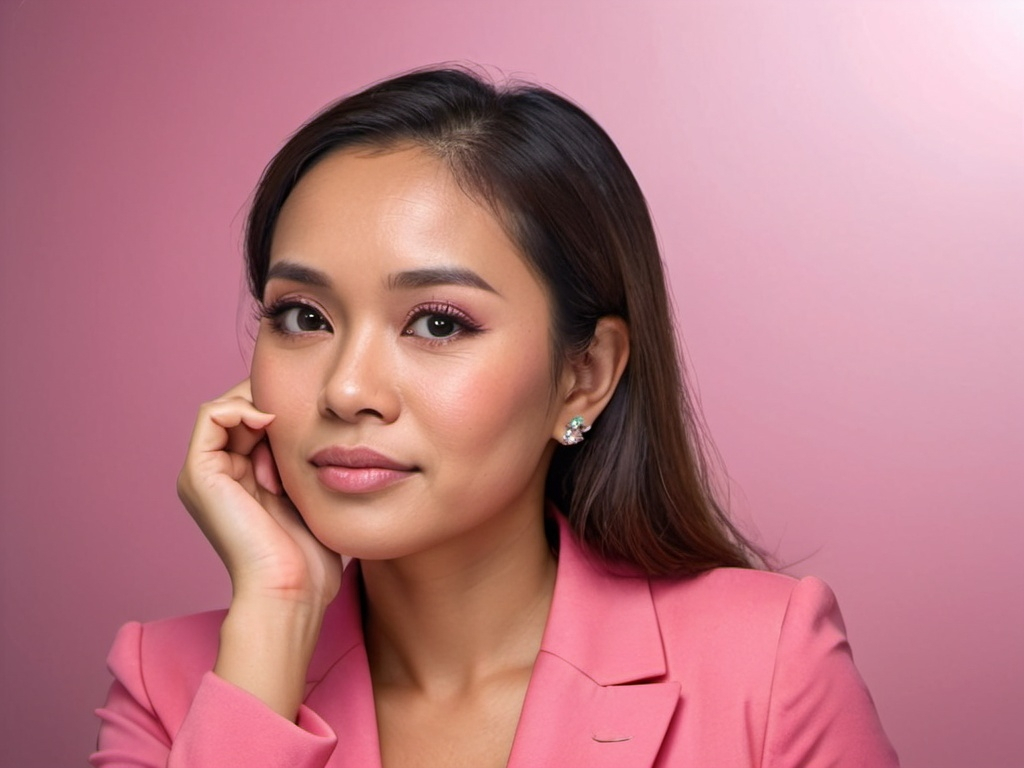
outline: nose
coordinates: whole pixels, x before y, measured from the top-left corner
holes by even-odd
[[[318,400],[318,408],[322,416],[353,423],[365,419],[374,419],[388,424],[397,419],[400,408],[392,351],[382,336],[368,328],[356,333],[350,332],[340,339],[332,364],[327,369]]]

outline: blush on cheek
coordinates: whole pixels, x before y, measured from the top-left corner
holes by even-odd
[[[266,373],[266,367],[265,356],[261,353],[259,339],[257,341],[250,367],[250,384],[253,404],[259,409],[265,412],[272,412],[264,405],[266,401],[265,387]]]
[[[297,372],[290,370],[266,354],[260,355],[258,345],[250,369],[250,381],[253,404],[261,411],[281,417],[283,409],[292,406],[295,397],[288,397],[289,392],[294,395],[302,391],[294,386],[302,382],[295,382]]]
[[[276,417],[266,428],[267,441],[285,492],[290,496],[295,488],[295,480],[298,474],[296,464],[297,457],[301,458],[296,442],[305,421],[301,418],[301,397],[286,397],[288,392],[296,393],[295,384],[280,365],[260,354],[258,345],[250,370],[250,381],[253,404],[261,411],[272,414]]]
[[[446,433],[455,443],[463,443],[470,434],[489,442],[509,429],[529,426],[522,421],[529,416],[544,417],[554,408],[551,402],[553,393],[548,357],[541,357],[535,360],[510,356],[503,364],[489,367],[475,366],[456,377],[448,376],[443,388],[434,386],[429,411],[435,426],[435,436],[441,441]],[[550,407],[542,410],[537,407],[541,403],[548,403]],[[459,425],[457,434],[451,434],[453,425]]]

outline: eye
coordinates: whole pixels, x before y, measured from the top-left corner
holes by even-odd
[[[480,333],[483,329],[463,310],[447,302],[431,302],[415,308],[410,314],[403,335],[419,337],[427,342],[443,344],[463,337]]]
[[[279,327],[286,332],[293,333],[300,333],[330,330],[329,326],[321,313],[309,306],[296,306],[285,309],[278,317]]]
[[[452,316],[445,314],[433,312],[428,314],[424,314],[414,320],[407,328],[405,333],[430,339],[444,339],[454,336],[462,330],[463,326]]]
[[[288,335],[298,335],[325,331],[330,332],[332,328],[322,313],[314,307],[306,304],[294,303],[268,307],[264,312],[265,316],[269,318],[275,331]]]

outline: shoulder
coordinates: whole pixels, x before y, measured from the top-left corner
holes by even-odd
[[[108,656],[107,664],[115,679],[123,685],[137,701],[146,701],[163,722],[180,721],[200,684],[204,674],[213,668],[218,650],[220,627],[226,612],[219,610],[143,623],[129,622],[120,628]]]
[[[734,717],[742,711],[745,731],[752,734],[766,765],[850,764],[894,767],[898,762],[881,726],[870,696],[854,665],[842,617],[833,591],[817,577],[798,579],[778,574],[740,569],[718,569],[687,579],[651,579],[651,593],[661,632],[669,678],[678,680],[691,714],[711,733],[736,733]]]
[[[684,579],[651,579],[651,592],[670,674],[680,677],[683,683],[705,691],[730,690],[731,695],[766,707],[772,691],[792,669],[780,669],[780,655],[791,656],[796,648],[815,656],[828,655],[830,648],[846,645],[845,630],[832,590],[816,577],[797,579],[779,574],[753,570],[722,568]]]
[[[110,661],[138,663],[148,667],[154,662],[169,663],[180,668],[179,672],[191,666],[208,666],[215,660],[219,639],[219,632],[226,610],[216,610],[143,623],[130,621],[119,630],[110,654]]]
[[[673,648],[706,651],[705,658],[731,658],[730,663],[735,665],[738,654],[750,665],[771,670],[781,642],[794,634],[819,634],[829,625],[833,631],[827,634],[845,636],[845,630],[834,594],[824,582],[814,577],[799,579],[776,573],[746,569],[719,568],[691,577],[679,579],[660,578],[651,580],[651,594],[667,651],[671,657]]]
[[[695,617],[706,627],[724,632],[739,629],[776,635],[788,613],[808,610],[829,612],[836,609],[836,600],[831,590],[824,582],[814,577],[799,579],[781,574],[750,569],[719,568],[694,576],[680,579],[664,578],[651,578],[651,590],[653,599],[666,631],[681,630],[693,626]]]

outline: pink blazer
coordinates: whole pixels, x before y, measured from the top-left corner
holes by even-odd
[[[612,575],[583,550],[559,516],[560,536],[558,571],[552,607],[529,686],[508,765],[514,768],[571,767],[806,768],[825,766],[876,768],[899,765],[853,663],[840,614],[831,591],[820,581],[747,570],[719,569],[685,580]],[[295,724],[279,716],[252,696],[212,674],[223,611],[144,624],[129,623],[120,630],[107,662],[115,678],[106,705],[97,712],[102,722],[93,766],[168,766],[172,768],[284,766],[291,768],[371,768],[380,764],[373,697],[360,617],[358,565],[347,568],[341,592],[328,611],[307,679],[307,694]]]

